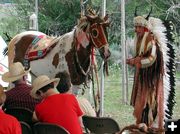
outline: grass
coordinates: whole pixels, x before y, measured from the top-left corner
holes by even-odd
[[[110,76],[109,76],[105,78],[104,97],[104,116],[109,116],[116,120],[121,128],[122,128],[125,126],[135,123],[135,120],[132,113],[133,113],[133,107],[128,104],[123,104],[122,101],[122,88],[121,81],[122,83],[120,71],[115,71],[111,70],[110,72]],[[179,85],[177,81],[176,84],[176,102],[177,102],[174,108],[174,113],[173,118],[176,119],[180,119],[180,92],[178,92],[178,88],[180,88],[180,83]],[[134,81],[129,81],[128,86],[129,90],[128,95],[129,101],[127,102],[130,102],[131,91],[132,87],[132,82]]]
[[[122,88],[122,81],[120,75],[121,75],[119,70],[113,75],[111,75],[105,78],[105,82],[104,105],[104,116],[109,116],[116,120],[121,128],[129,124],[135,123],[134,122],[134,118],[132,114],[133,110],[133,109],[129,104],[125,104],[123,103]],[[131,91],[132,87],[132,82],[129,82],[128,88],[129,88],[128,98],[130,98]],[[130,102],[129,100],[128,102]]]

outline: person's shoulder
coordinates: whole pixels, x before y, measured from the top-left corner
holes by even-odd
[[[23,83],[19,85],[19,88],[24,88],[32,90],[30,89],[32,89],[32,85],[30,85],[26,83]]]
[[[15,87],[11,88],[10,88],[4,93],[8,94],[14,91]]]
[[[12,89],[9,89],[5,92],[6,96],[6,101],[10,98],[14,96],[15,93],[16,95],[17,90],[16,92],[15,88],[10,88]]]
[[[63,94],[66,96],[70,98],[75,98],[75,95],[66,93],[67,94]]]
[[[7,120],[15,122],[19,122],[18,121],[14,116],[4,113],[4,118]]]
[[[55,98],[58,98],[62,100],[70,100],[68,101],[72,100],[70,101],[75,100],[76,100],[76,99],[75,95],[66,93],[61,93]]]
[[[76,99],[75,95],[66,93],[62,95],[64,96],[64,98],[71,100],[76,100]]]
[[[60,96],[65,96],[69,97],[74,96],[73,94],[69,93],[59,93]]]

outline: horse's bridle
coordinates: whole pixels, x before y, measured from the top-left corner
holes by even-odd
[[[91,25],[90,28],[90,36],[92,41],[95,48],[101,49],[103,47],[108,44],[106,36],[104,32],[104,30],[102,24],[95,23]]]

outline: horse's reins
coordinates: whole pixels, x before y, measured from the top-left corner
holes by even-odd
[[[90,59],[89,65],[87,71],[84,70],[79,61],[78,54],[77,53],[77,49],[76,42],[77,44],[77,39],[75,35],[76,35],[76,28],[74,31],[73,47],[75,51],[74,50],[75,58],[76,62],[81,72],[84,76],[88,76],[86,75],[88,74],[90,70],[90,66],[92,62],[92,61],[91,57]],[[89,58],[89,57],[88,56],[88,58]]]
[[[96,96],[94,90],[94,85],[93,88],[93,95],[95,107],[97,115],[98,115],[99,111],[97,108],[97,99],[99,103],[100,98],[99,87],[99,82],[98,78],[97,67],[95,66],[94,59],[94,55],[95,55],[92,47],[91,55],[89,65],[87,71],[85,72],[80,63],[79,60],[77,52],[77,47],[76,45],[77,41],[76,34],[76,30],[75,28],[74,33],[73,45],[75,52],[74,50],[75,58],[76,62],[81,71],[81,72],[84,76],[88,76],[87,75],[89,72],[92,64],[93,64],[93,68],[95,72],[97,83],[97,88],[98,88]],[[94,82],[94,79],[93,80]]]

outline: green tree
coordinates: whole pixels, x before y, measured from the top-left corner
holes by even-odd
[[[63,34],[72,30],[72,29],[75,25],[77,22],[77,18],[81,17],[80,16],[80,1],[78,0],[70,0],[72,1],[65,0],[61,1],[57,0],[39,0],[39,23],[40,31],[44,32],[48,34],[54,34],[58,35]]]

